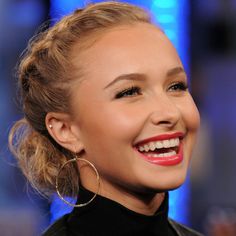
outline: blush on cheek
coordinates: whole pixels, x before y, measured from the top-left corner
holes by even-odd
[[[200,115],[198,110],[190,94],[190,100],[188,104],[185,104],[184,109],[182,109],[183,119],[188,130],[191,130],[196,132],[198,130],[200,123]]]

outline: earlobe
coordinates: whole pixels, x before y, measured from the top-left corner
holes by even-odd
[[[72,130],[72,125],[71,118],[69,114],[52,112],[50,112],[46,115],[45,122],[46,126],[50,135],[58,144],[72,152],[80,152],[83,148],[83,146],[79,136],[79,130],[74,128]]]

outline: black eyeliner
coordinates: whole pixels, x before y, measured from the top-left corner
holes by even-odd
[[[136,86],[132,86],[119,92],[115,95],[115,99],[118,99],[124,97],[131,97],[134,95],[130,93],[140,93],[140,88]]]

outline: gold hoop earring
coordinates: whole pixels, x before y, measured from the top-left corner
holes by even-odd
[[[56,178],[56,191],[60,199],[65,203],[70,206],[75,207],[82,207],[87,205],[91,203],[95,198],[97,196],[100,189],[100,177],[97,170],[93,164],[89,161],[83,158],[80,158],[76,157],[74,158],[69,160],[64,163],[61,167],[58,172],[58,174]],[[61,194],[59,190],[59,186],[58,182],[59,176],[63,168],[68,164],[72,162],[76,162],[78,161],[82,161],[86,163],[91,166],[94,171],[96,175],[97,185],[98,185],[96,193],[94,193],[94,196],[88,201],[84,203],[79,204],[75,204],[71,203],[66,200],[65,199]]]

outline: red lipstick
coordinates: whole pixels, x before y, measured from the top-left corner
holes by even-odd
[[[147,161],[153,164],[164,166],[170,166],[177,165],[183,161],[183,143],[180,143],[179,150],[177,154],[172,156],[166,157],[155,157],[147,156],[143,153],[139,152],[140,155],[141,153],[142,158],[143,158]]]
[[[184,133],[180,132],[175,132],[177,133],[170,134],[166,134],[153,137],[143,140],[137,143],[136,148],[135,148],[141,156],[142,158],[151,163],[156,165],[167,166],[172,166],[177,165],[183,161],[183,143],[181,140],[183,139],[184,135]],[[151,155],[145,155],[145,152],[139,152],[137,146],[139,146],[144,145],[150,142],[160,141],[165,140],[172,139],[176,139],[174,138],[179,138],[180,140],[179,146],[177,147],[178,149],[176,154],[171,156],[163,157],[155,157]]]

